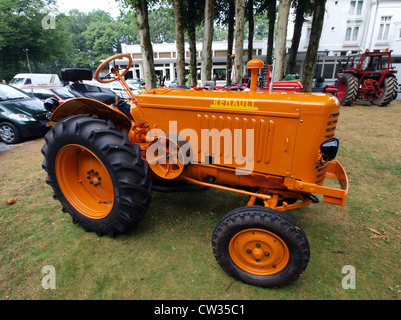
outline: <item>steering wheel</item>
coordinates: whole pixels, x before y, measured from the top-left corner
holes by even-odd
[[[118,80],[118,77],[113,78],[109,79],[101,79],[99,76],[101,71],[111,62],[117,59],[122,58],[128,58],[129,63],[128,64],[126,68],[120,75],[123,76],[128,72],[132,65],[132,59],[130,55],[122,53],[111,56],[103,62],[103,63],[100,64],[95,73],[95,78],[98,82],[103,83],[109,83]],[[112,73],[116,74],[116,72],[112,70],[111,74]]]

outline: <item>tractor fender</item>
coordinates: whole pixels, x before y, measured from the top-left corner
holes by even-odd
[[[110,106],[96,100],[85,98],[75,98],[67,101],[58,107],[53,113],[50,120],[56,122],[73,115],[83,114],[96,115],[101,119],[108,120],[112,120],[115,126],[120,130],[126,130],[128,133],[131,128],[131,120],[123,113],[116,107]]]

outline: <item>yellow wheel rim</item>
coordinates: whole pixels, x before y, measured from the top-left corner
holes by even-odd
[[[180,161],[185,159],[179,145],[171,139],[167,137],[161,137],[152,144],[157,147],[154,154],[151,154],[147,159],[149,165],[153,172],[164,179],[175,179],[183,172],[184,168],[184,164]]]
[[[236,265],[243,270],[254,275],[265,276],[276,274],[281,271],[287,266],[289,259],[289,251],[287,246],[281,238],[275,234],[266,230],[260,229],[246,229],[234,235],[229,244],[229,253],[231,258]]]
[[[56,177],[61,190],[68,201],[78,212],[87,217],[93,219],[101,219],[106,217],[112,210],[114,201],[114,194],[113,183],[107,170],[103,164],[93,152],[83,146],[71,144],[63,147],[57,154],[55,165]]]

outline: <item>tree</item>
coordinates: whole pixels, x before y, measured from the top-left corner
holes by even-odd
[[[56,29],[47,26],[46,23],[49,11],[53,5],[53,1],[49,0],[23,0],[19,1],[7,0],[2,0],[0,4],[0,70],[1,78],[7,81],[11,79],[16,73],[25,72],[29,72],[26,54],[26,48],[29,58],[32,72],[58,72],[59,68],[63,61],[68,60],[68,53],[71,48],[71,42],[67,34],[63,28],[66,19],[64,15],[59,15],[55,17],[56,25]]]
[[[65,29],[70,35],[71,40],[74,47],[69,53],[71,60],[69,67],[87,68],[96,69],[101,60],[121,51],[121,43],[131,42],[134,37],[139,37],[138,32],[130,34],[131,30],[121,19],[113,19],[110,14],[102,10],[96,10],[86,13],[74,9],[69,12]]]
[[[215,6],[214,0],[205,0],[204,21],[204,33],[202,53],[201,76],[202,84],[204,85],[206,81],[211,80],[212,78],[212,49],[213,33],[214,13],[215,15],[214,8],[214,4]]]
[[[247,61],[251,60],[253,57],[253,48],[254,28],[254,0],[248,0],[247,3],[247,9],[248,29],[248,56]]]
[[[276,0],[262,0],[262,1],[258,9],[257,8],[257,13],[260,14],[266,11],[267,11],[268,15],[268,36],[267,47],[266,64],[272,65],[274,38],[274,34],[276,18]]]
[[[228,40],[227,61],[226,76],[227,80],[226,83],[227,85],[231,84],[232,78],[231,80],[231,76],[233,65],[233,61],[231,57],[233,52],[234,37],[235,19],[235,0],[229,0],[229,4],[228,23]]]
[[[231,77],[233,62],[232,56],[233,52],[234,39],[235,17],[235,0],[216,0],[216,9],[217,13],[216,18],[217,21],[215,33],[214,33],[217,37],[218,33],[221,37],[214,40],[223,40],[227,39],[227,46],[226,69],[226,83],[227,85],[231,84]],[[221,31],[218,29],[222,29]]]
[[[296,59],[298,52],[302,29],[302,26],[305,20],[305,16],[311,13],[312,9],[312,4],[311,0],[295,0],[293,3],[296,9],[294,26],[294,30],[292,40],[291,47],[289,51],[289,55],[287,67],[287,74],[294,74],[296,65]]]
[[[152,6],[152,2],[148,1],[149,5],[149,27],[151,31],[151,43],[162,43],[164,42],[169,43],[173,43],[176,39],[175,25],[174,8],[171,1],[164,0],[160,5]]]
[[[190,81],[191,85],[197,86],[197,82],[198,78],[197,73],[197,59],[196,36],[196,27],[201,24],[204,17],[205,0],[184,0],[184,19],[185,29],[187,32],[189,45],[190,55]]]
[[[96,64],[90,68],[96,67],[100,62],[101,59],[104,59],[116,53],[121,52],[121,37],[123,30],[122,24],[116,21],[107,22],[106,23],[98,22],[91,23],[86,31],[81,34],[86,40],[86,45],[88,56],[90,57],[91,63],[89,64]]]
[[[140,39],[140,43],[142,54],[142,58],[144,74],[144,78],[147,88],[150,89],[156,87],[156,77],[154,65],[154,56],[149,27],[148,10],[148,0],[120,0],[123,5],[129,6],[135,9],[136,13],[138,29]]]
[[[312,83],[314,71],[316,64],[319,44],[324,21],[325,9],[326,4],[326,0],[314,0],[314,12],[312,22],[310,38],[305,60],[304,65],[302,77],[303,82],[304,92],[311,92],[312,88]]]
[[[175,25],[176,38],[177,58],[176,62],[177,78],[177,85],[185,85],[185,51],[184,28],[184,24],[182,12],[183,8],[183,0],[173,0],[174,9]]]
[[[284,72],[286,56],[286,45],[287,31],[289,11],[290,11],[291,0],[282,0],[279,2],[277,24],[276,26],[274,39],[275,43],[274,52],[274,57],[276,58],[276,62],[274,76],[274,80],[282,80],[284,76]]]
[[[244,28],[245,6],[245,0],[236,0],[236,13],[235,36],[235,64],[236,78],[242,78],[244,69],[243,64],[243,56]]]

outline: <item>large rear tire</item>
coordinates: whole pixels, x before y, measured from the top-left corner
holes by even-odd
[[[358,90],[358,80],[353,74],[345,73],[339,80],[337,88],[337,92],[336,94],[342,106],[350,106],[355,100],[357,96]]]
[[[148,176],[148,163],[142,160],[139,146],[131,144],[126,133],[116,130],[112,122],[85,115],[77,115],[65,119],[55,124],[45,137],[45,144],[41,150],[45,158],[41,165],[48,174],[46,182],[54,189],[54,198],[60,201],[64,212],[68,212],[72,216],[73,222],[81,224],[86,231],[94,231],[100,236],[106,234],[112,237],[120,233],[126,233],[139,223],[147,210],[151,199],[151,181]]]
[[[378,99],[374,100],[371,101],[372,104],[378,106],[388,106],[391,102],[397,95],[397,79],[393,76],[387,76],[383,81],[380,90],[381,91],[379,96]]]
[[[273,209],[256,206],[250,206],[233,210],[221,219],[214,231],[212,242],[213,251],[217,261],[225,272],[234,278],[249,284],[271,288],[285,286],[299,278],[306,268],[309,261],[310,252],[307,237],[301,229],[293,220],[284,214]]]

